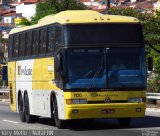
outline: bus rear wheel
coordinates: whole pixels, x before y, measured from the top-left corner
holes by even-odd
[[[24,108],[25,118],[27,123],[31,123],[37,120],[38,120],[39,117],[38,116],[30,115],[30,111],[29,102],[28,94],[25,94],[24,101]]]
[[[22,95],[20,93],[18,100],[18,108],[20,119],[23,123],[24,122],[26,121],[25,116],[24,109],[24,105],[22,97]]]
[[[61,129],[65,128],[65,121],[64,120],[60,120],[58,116],[58,109],[56,97],[53,101],[53,112],[55,124],[57,128]]]
[[[131,118],[118,118],[118,120],[120,127],[129,127],[131,122]]]

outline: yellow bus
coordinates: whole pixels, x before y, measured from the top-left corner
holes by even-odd
[[[59,128],[63,128],[68,120],[86,119],[105,118],[117,118],[121,126],[129,126],[131,118],[140,117],[144,117],[145,113],[145,105],[146,97],[145,93],[146,85],[146,75],[145,52],[143,35],[141,23],[136,18],[130,17],[110,15],[104,15],[95,11],[85,10],[78,10],[76,11],[64,11],[54,15],[50,15],[40,20],[37,25],[16,28],[11,31],[9,37],[9,51],[8,74],[8,81],[10,92],[10,106],[12,110],[19,113],[21,121],[29,123],[35,121],[39,116],[54,118],[56,126]]]

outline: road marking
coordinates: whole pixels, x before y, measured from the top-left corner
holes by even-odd
[[[18,122],[7,120],[2,120],[6,122],[14,123],[17,124],[15,123],[20,123]]]

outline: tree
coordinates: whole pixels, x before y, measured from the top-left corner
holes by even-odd
[[[24,18],[23,17],[18,25],[23,25],[27,26],[31,25],[31,23],[28,19]]]
[[[45,16],[56,13],[56,9],[55,11],[54,7],[52,7],[48,2],[46,3],[38,3],[36,7],[36,12],[35,16],[31,18],[31,22],[32,24],[36,24],[37,23],[39,19],[43,18]]]
[[[79,10],[86,9],[86,7],[83,3],[79,2],[76,0],[48,0],[47,2],[43,3],[38,3],[36,9],[36,15],[32,18],[31,22],[33,23],[31,24],[35,24],[37,23],[39,19],[43,18],[43,17],[51,14],[55,14],[62,11],[69,10]]]
[[[86,9],[86,6],[82,3],[78,1],[80,0],[49,0],[46,2],[50,4],[48,5],[50,5],[56,9],[56,13],[61,12],[59,11],[72,10],[77,10]]]

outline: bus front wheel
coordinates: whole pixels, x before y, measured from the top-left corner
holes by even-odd
[[[26,121],[25,116],[24,109],[24,105],[22,97],[22,95],[20,93],[18,100],[18,108],[20,119],[23,123],[24,122]]]
[[[56,97],[53,102],[53,112],[55,124],[57,128],[62,129],[65,127],[65,121],[64,120],[60,120],[58,116],[58,109]]]

